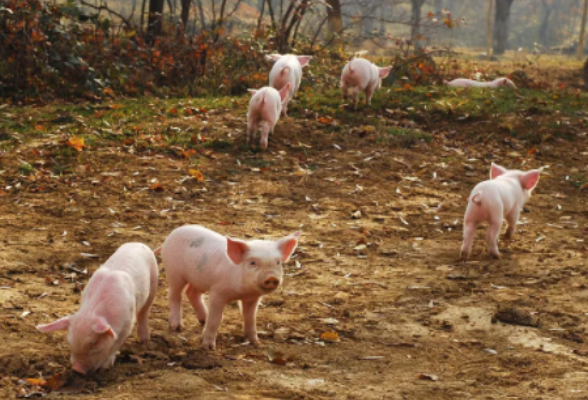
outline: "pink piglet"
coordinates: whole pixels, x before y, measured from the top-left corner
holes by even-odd
[[[343,69],[341,79],[341,86],[344,100],[350,97],[356,110],[359,99],[359,94],[365,91],[366,100],[366,104],[371,105],[371,99],[376,90],[381,87],[381,83],[383,78],[387,77],[390,72],[393,68],[392,66],[384,67],[379,67],[367,60],[362,58],[354,58],[347,63]]]
[[[541,169],[532,170],[525,172],[517,170],[510,170],[493,163],[490,172],[490,179],[476,185],[470,195],[464,218],[464,240],[461,249],[461,256],[465,261],[469,258],[477,226],[485,222],[489,224],[486,240],[489,251],[497,259],[500,255],[498,248],[498,238],[504,218],[508,223],[506,237],[510,238],[514,233],[523,206],[530,197],[539,180]]]
[[[269,138],[269,134],[272,133],[279,119],[283,104],[290,88],[290,83],[287,83],[279,92],[272,87],[264,87],[258,90],[248,89],[253,95],[250,101],[247,119],[247,144],[250,144],[252,135],[254,140],[257,133],[262,125],[260,145],[261,149],[267,149]]]
[[[36,326],[42,332],[52,332],[56,330],[68,330],[67,338],[70,345],[72,368],[76,371],[84,374],[99,369],[107,369],[114,364],[117,352],[131,333],[136,319],[139,339],[145,344],[149,342],[149,333],[148,318],[150,309],[155,297],[158,281],[158,264],[153,252],[146,245],[139,243],[128,243],[121,246],[92,276],[83,290],[80,309],[75,313],[48,324]]]
[[[297,246],[300,232],[275,240],[257,240],[245,241],[227,237],[198,225],[185,225],[173,231],[166,239],[160,249],[154,250],[161,253],[169,288],[170,324],[172,329],[177,330],[182,329],[182,296],[185,292],[196,313],[198,320],[205,325],[202,337],[203,348],[215,350],[216,344],[216,337],[222,319],[225,305],[230,302],[240,300],[242,307],[245,337],[254,345],[259,344],[256,326],[257,309],[262,296],[269,294],[278,289],[283,280],[283,264],[287,262]],[[202,294],[209,292],[208,308],[203,302]]]

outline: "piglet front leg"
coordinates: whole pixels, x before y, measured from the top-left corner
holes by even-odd
[[[217,333],[223,318],[223,312],[226,300],[214,293],[210,294],[208,319],[206,321],[202,337],[202,346],[207,350],[216,350],[216,339]]]
[[[250,343],[256,347],[260,345],[260,342],[257,334],[256,325],[256,317],[257,309],[259,304],[260,298],[256,298],[251,300],[242,300],[242,311],[244,322],[244,332],[245,336]]]

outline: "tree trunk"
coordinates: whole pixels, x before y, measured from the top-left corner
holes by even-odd
[[[487,60],[490,61],[491,57],[492,37],[492,16],[493,0],[488,0],[487,26],[486,40],[487,44],[486,51]]]
[[[584,42],[585,32],[586,23],[588,11],[588,0],[584,0],[584,4],[581,25],[580,34],[577,53],[577,59],[581,59],[583,55]]]
[[[548,46],[548,36],[549,20],[553,9],[551,8],[545,8],[545,13],[541,21],[541,23],[539,29],[539,42],[544,46]]]
[[[508,36],[510,13],[511,6],[514,0],[496,0],[495,22],[494,27],[494,54],[500,55],[505,53]]]
[[[437,16],[441,14],[443,10],[443,0],[435,0],[435,6],[434,4],[435,12],[435,13]]]
[[[202,1],[200,0],[195,0],[198,10],[201,27],[201,31],[204,31],[206,28],[206,22],[203,7]]]
[[[153,43],[155,36],[161,35],[162,31],[162,21],[164,4],[164,0],[149,0],[149,8],[148,25],[147,30],[149,38],[149,42]]]
[[[583,69],[583,77],[585,88],[588,88],[588,59],[587,59],[584,64]]]
[[[327,4],[331,7],[327,7],[327,12],[328,20],[327,22],[328,30],[329,37],[338,36],[330,42],[337,46],[342,45],[342,40],[341,35],[343,27],[342,21],[341,8],[340,0],[326,0]]]
[[[181,0],[181,19],[185,30],[188,24],[189,16],[190,9],[192,1],[190,0]]]
[[[420,30],[421,10],[425,0],[412,0],[411,28],[411,38],[414,42],[416,48],[421,48],[420,40],[417,40],[421,33]]]
[[[385,38],[386,33],[385,16],[386,10],[385,5],[383,1],[381,1],[378,7],[378,15],[380,19],[379,21],[378,34],[381,39]]]

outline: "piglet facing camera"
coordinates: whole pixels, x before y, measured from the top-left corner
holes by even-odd
[[[170,324],[172,329],[177,330],[182,329],[182,312],[181,305],[184,289],[196,313],[198,320],[205,325],[202,338],[203,348],[215,350],[216,344],[216,337],[223,315],[224,306],[229,302],[241,300],[245,336],[254,345],[259,344],[256,326],[256,318],[257,308],[261,297],[275,291],[283,281],[283,263],[287,262],[297,246],[300,231],[278,240],[259,240],[245,241],[224,236],[198,225],[186,225],[175,230],[168,236],[161,248],[161,253],[169,286]],[[209,306],[204,305],[201,294],[209,292]]]

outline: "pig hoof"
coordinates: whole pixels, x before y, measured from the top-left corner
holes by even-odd
[[[199,320],[200,325],[204,326],[206,322],[206,321],[204,318],[203,320]]]
[[[213,351],[216,349],[216,345],[215,341],[209,341],[205,339],[202,343],[202,347],[206,350],[210,350]]]
[[[171,325],[171,330],[174,331],[178,331],[178,332],[182,330],[182,325],[180,324],[176,325]]]
[[[492,258],[497,260],[500,259],[500,253],[491,253],[491,256]]]

